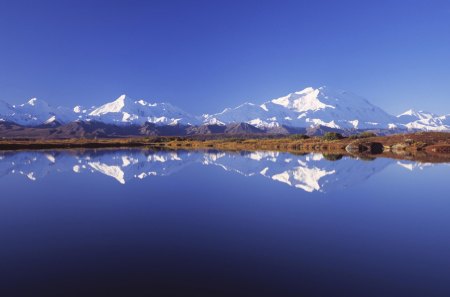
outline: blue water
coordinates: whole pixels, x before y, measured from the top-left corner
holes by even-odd
[[[302,155],[268,152],[245,153],[203,152],[158,152],[135,150],[103,150],[97,151],[63,151],[0,153],[0,296],[338,296],[450,296],[450,164],[425,164],[387,159],[362,160],[346,157],[331,162],[319,154]]]

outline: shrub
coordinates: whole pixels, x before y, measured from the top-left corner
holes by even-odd
[[[363,132],[359,134],[358,133],[358,138],[365,138],[376,137],[377,135],[375,133],[371,132],[366,131],[368,132]]]
[[[342,139],[344,138],[340,133],[334,132],[328,132],[324,134],[323,139],[329,141]]]
[[[309,139],[310,137],[306,135],[302,134],[293,134],[288,137],[291,139],[296,140],[300,140]]]
[[[358,134],[354,134],[349,136],[349,139],[360,139],[365,138],[376,137],[377,135],[375,133],[366,131],[367,132],[363,132]]]
[[[241,138],[231,137],[230,138],[226,138],[222,140],[225,142],[239,142],[243,140]]]

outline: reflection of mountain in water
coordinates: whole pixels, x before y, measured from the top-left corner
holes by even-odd
[[[204,164],[212,164],[220,166],[224,169],[234,171],[247,176],[259,174],[275,181],[281,182],[308,192],[319,191],[326,191],[339,188],[345,188],[353,184],[359,183],[368,178],[375,173],[385,168],[385,167],[393,161],[386,159],[379,159],[372,161],[362,161],[350,158],[344,158],[338,161],[330,161],[326,159],[320,154],[312,154],[300,156],[286,153],[270,152],[255,152],[242,155],[220,153],[216,154],[206,154]],[[211,156],[214,157],[210,162]]]
[[[20,174],[25,176],[32,180],[44,177],[48,172],[53,171],[59,172],[68,171],[72,171],[75,173],[100,173],[111,177],[123,184],[128,180],[135,178],[142,179],[149,176],[156,175],[162,176],[171,174],[181,169],[186,165],[199,159],[198,154],[174,152],[161,152],[134,150],[120,150],[116,151],[89,151],[79,154],[76,152],[30,152],[8,153],[0,155],[0,175],[15,174]]]
[[[378,159],[371,161],[363,161],[346,157],[336,161],[330,161],[321,154],[295,155],[287,153],[271,152],[251,152],[231,153],[214,151],[210,152],[162,151],[126,150],[101,150],[97,151],[76,152],[72,151],[42,152],[18,152],[14,153],[6,152],[0,154],[0,176],[15,174],[26,176],[30,180],[34,180],[44,177],[50,172],[73,172],[77,174],[99,173],[113,178],[123,184],[132,179],[143,179],[148,177],[169,175],[192,163],[217,166],[227,171],[238,173],[244,176],[262,176],[308,192],[319,191],[332,191],[360,183],[390,164],[396,164],[390,159]],[[397,164],[409,169],[424,168],[419,164],[412,162],[398,162]]]

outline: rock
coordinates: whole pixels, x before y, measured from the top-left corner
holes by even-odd
[[[345,148],[346,151],[350,153],[359,153],[363,152],[367,150],[367,147],[363,146],[359,143],[349,143]]]
[[[405,143],[398,143],[396,144],[391,146],[391,150],[394,152],[400,152],[404,151],[408,146],[409,148],[409,145]]]
[[[370,142],[369,145],[369,151],[373,154],[379,154],[383,153],[384,149],[384,147],[382,143],[376,142]]]
[[[351,143],[345,147],[345,150],[350,153],[359,153],[366,152],[372,154],[378,154],[383,152],[384,148],[382,144],[377,142],[354,142],[352,143]]]

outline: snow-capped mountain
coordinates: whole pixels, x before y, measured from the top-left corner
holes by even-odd
[[[63,107],[58,107],[54,108],[44,101],[36,98],[32,98],[27,102],[20,105],[14,106],[13,122],[28,126],[31,126],[45,124],[49,124],[53,122],[66,123],[75,120],[74,116],[70,109]]]
[[[423,111],[415,111],[411,109],[397,116],[397,121],[405,126],[409,130],[414,130],[437,131],[444,131],[449,130],[449,123],[448,116],[439,116],[435,114]]]
[[[204,116],[204,123],[211,124],[227,124],[235,122],[244,122],[260,128],[270,128],[282,126],[306,128],[320,126],[344,130],[367,129],[425,130],[430,131],[450,131],[450,116],[438,116],[430,113],[409,111],[396,117],[389,114],[360,96],[341,90],[334,90],[328,87],[313,88],[309,87],[300,91],[294,92],[282,97],[270,100],[261,104],[245,103],[234,108],[228,108],[219,113]]]
[[[230,125],[244,123],[258,128],[262,131],[280,131],[285,128],[314,128],[320,126],[348,131],[372,129],[398,131],[414,131],[418,130],[433,131],[450,131],[450,115],[441,116],[421,111],[417,112],[410,110],[398,116],[393,116],[361,97],[346,91],[332,89],[328,87],[313,88],[309,87],[300,91],[294,92],[282,97],[268,100],[259,104],[251,103],[245,103],[234,108],[228,108],[218,113],[204,115],[200,117],[194,116],[168,103],[150,103],[144,100],[134,100],[125,95],[121,95],[115,100],[96,107],[75,106],[74,108],[52,107],[44,101],[34,98],[23,104],[13,105],[0,101],[0,121],[7,121],[26,126],[36,126],[55,123],[62,124],[77,121],[88,122],[92,121],[117,125],[142,125],[146,123],[151,123],[160,126],[179,124],[189,126],[214,125]]]
[[[54,122],[63,123],[69,122],[75,120],[75,117],[69,109],[61,107],[55,108],[51,107],[47,102],[33,98],[23,104],[17,105],[11,105],[4,102],[0,102],[0,119],[26,126],[35,126],[45,124],[49,124]]]
[[[86,108],[82,106],[76,106],[71,109],[63,107],[52,107],[47,102],[33,98],[23,104],[17,105],[11,105],[0,100],[0,121],[7,121],[26,126],[37,126],[56,122],[62,124],[78,121],[96,121],[111,124],[121,125],[130,124],[142,125],[147,122],[162,125],[173,125],[177,124],[192,125],[197,125],[202,123],[199,119],[176,107],[168,103],[149,103],[143,100],[135,101],[125,95],[121,95],[116,100],[97,107]]]
[[[248,103],[244,104],[232,109],[226,109],[220,113],[205,116],[203,120],[207,123],[218,123],[245,122],[260,127],[274,127],[282,125],[293,127],[314,127],[320,125],[338,129],[364,129],[389,128],[390,123],[395,123],[395,117],[390,115],[378,107],[372,104],[363,98],[345,91],[339,91],[333,90],[327,87],[321,87],[317,89],[308,88],[287,95],[282,97],[270,100],[259,105]]]
[[[198,119],[182,110],[168,103],[149,103],[143,100],[134,101],[124,94],[120,96],[114,101],[105,104],[97,108],[92,108],[83,113],[82,109],[78,106],[74,108],[74,112],[78,114],[80,119],[85,120],[93,120],[107,123],[120,124],[137,124],[141,125],[147,122],[164,125],[174,125],[178,124],[191,125],[195,125],[201,123]]]

